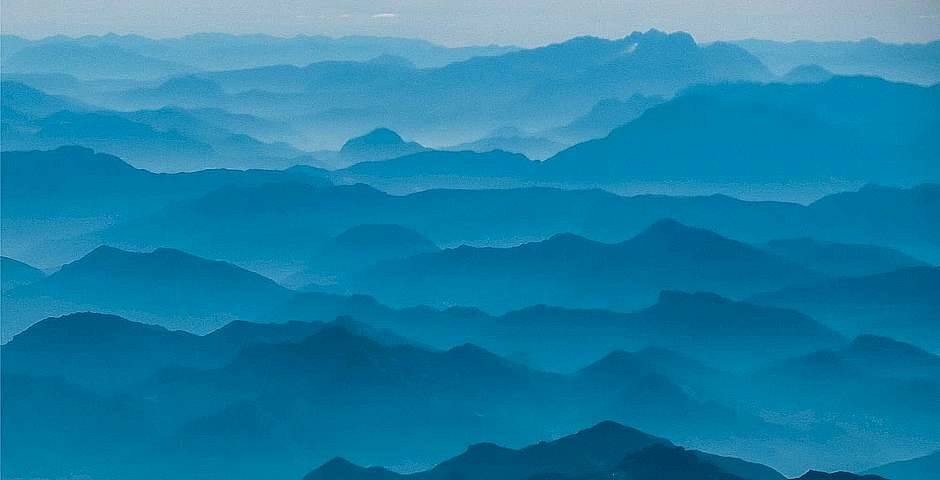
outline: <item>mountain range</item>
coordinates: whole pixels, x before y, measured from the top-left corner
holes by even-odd
[[[783,73],[800,65],[817,64],[827,69],[840,74],[857,74],[874,75],[893,80],[931,85],[940,82],[940,70],[937,66],[940,59],[940,40],[918,44],[913,43],[897,44],[885,43],[873,38],[867,38],[859,41],[812,41],[804,40],[785,42],[752,39],[733,42],[757,57],[774,72]]]
[[[58,411],[58,427],[44,424],[27,427],[3,416],[5,430],[20,441],[16,444],[4,443],[5,467],[16,473],[30,463],[16,463],[41,447],[57,457],[45,467],[51,471],[77,471],[102,474],[115,467],[106,457],[58,449],[62,443],[49,442],[61,428],[70,430],[70,440],[85,438],[89,449],[114,441],[125,442],[120,453],[146,452],[159,447],[167,460],[150,474],[155,478],[172,473],[190,475],[208,468],[217,473],[267,471],[278,476],[303,468],[303,464],[339,449],[378,461],[395,458],[380,447],[403,431],[409,437],[398,444],[413,450],[425,462],[466,444],[486,432],[517,443],[545,430],[542,414],[555,413],[559,427],[615,411],[624,419],[631,419],[684,436],[694,432],[726,431],[746,436],[766,427],[758,420],[692,399],[665,379],[650,383],[640,377],[612,391],[611,386],[529,370],[469,344],[437,352],[409,345],[387,345],[330,325],[295,343],[258,343],[246,346],[220,368],[185,353],[212,354],[211,348],[186,349],[192,341],[211,345],[215,333],[201,338],[135,324],[113,317],[85,314],[42,321],[4,346],[4,361],[11,361],[12,371],[4,373],[4,410],[14,415],[30,403],[37,409],[65,399],[77,406],[89,401],[105,406],[114,399],[127,405],[119,410]],[[137,359],[124,364],[118,375],[102,376],[96,362],[130,353]],[[34,362],[42,375],[71,378],[100,390],[19,374],[19,370]],[[597,399],[574,411],[564,408],[579,391],[591,392]],[[680,404],[687,426],[667,427],[671,408]],[[136,416],[137,436],[109,428],[130,421],[124,415]],[[362,409],[362,400],[382,395],[385,406]],[[596,396],[605,391],[618,400],[614,411]],[[101,429],[78,431],[81,423],[98,418]],[[632,396],[642,392],[662,400],[651,405]],[[238,452],[238,461],[217,448],[219,441]],[[317,438],[292,435],[289,431],[319,431]],[[96,352],[106,347],[100,358],[90,359],[80,352]],[[61,396],[42,398],[51,388],[59,389]],[[382,425],[388,435],[375,435],[376,425]],[[152,374],[161,361],[174,362]],[[118,396],[105,393],[104,386],[117,390]],[[188,367],[179,363],[201,363],[201,368]],[[92,337],[67,332],[96,332]],[[96,441],[97,432],[109,433]],[[409,411],[406,417],[391,413]]]
[[[5,292],[3,300],[4,312],[3,340],[45,317],[89,310],[135,317],[168,327],[203,332],[214,329],[232,320],[253,317],[286,300],[290,292],[269,279],[227,263],[202,259],[173,249],[158,249],[148,253],[129,252],[109,247],[99,247],[77,261],[68,264],[46,278]]]
[[[843,332],[854,334],[877,332],[920,345],[933,351],[940,351],[940,344],[932,340],[932,332],[940,315],[940,305],[937,300],[940,289],[940,268],[928,266],[902,268],[898,270],[855,277],[836,279],[799,287],[786,288],[780,291],[756,296],[754,302],[792,308],[805,312]]]
[[[614,38],[581,36],[534,48],[496,45],[453,47],[402,38],[200,34],[158,39],[131,34],[0,38],[0,316],[0,457],[4,478],[406,480],[902,480],[940,477],[940,357],[935,324],[940,317],[940,93],[937,43],[696,41],[689,33],[652,30]],[[374,20],[390,27],[411,17],[403,11]]]
[[[785,478],[770,468],[734,458],[723,457],[673,446],[669,441],[608,421],[570,435],[549,441],[544,441],[519,449],[512,449],[486,443],[472,445],[463,453],[447,460],[428,470],[407,475],[401,475],[379,467],[365,468],[357,466],[341,458],[335,458],[306,475],[304,480],[332,480],[345,479],[368,480],[404,479],[427,480],[458,478],[469,480],[486,479],[498,480],[598,478],[609,478],[612,472],[623,472],[617,478],[646,479],[720,479],[777,480]],[[671,469],[672,475],[666,473],[663,468]]]
[[[192,69],[213,70],[245,68],[276,63],[300,65],[329,60],[366,60],[383,55],[402,56],[423,67],[437,66],[477,56],[496,55],[518,49],[511,46],[486,46],[459,48],[448,48],[421,40],[387,37],[350,36],[335,38],[323,36],[300,35],[292,37],[282,37],[263,35],[233,35],[218,33],[202,33],[173,38],[154,39],[136,35],[91,35],[79,37],[55,36],[37,40],[30,40],[11,35],[3,35],[3,62],[10,61],[25,68],[30,60],[47,60],[58,55],[52,48],[91,48],[108,47],[146,57],[151,63],[170,62],[188,66]],[[114,59],[106,59],[112,62],[97,75],[109,75],[111,69],[119,70],[123,64]],[[37,71],[31,65],[28,71]]]
[[[547,240],[508,248],[484,248],[462,247],[417,256],[397,262],[381,264],[358,275],[349,287],[352,292],[373,294],[381,301],[395,305],[430,305],[435,306],[474,305],[484,309],[499,312],[534,304],[603,308],[619,310],[631,309],[650,304],[661,290],[702,290],[737,296],[778,289],[788,285],[812,283],[820,277],[799,265],[705,230],[692,228],[671,220],[656,223],[627,241],[615,244],[604,244],[573,235],[557,235]]]

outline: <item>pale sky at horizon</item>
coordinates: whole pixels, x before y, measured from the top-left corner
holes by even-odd
[[[0,0],[0,31],[32,38],[61,34],[73,36],[109,33],[133,33],[154,37],[171,37],[200,32],[261,33],[283,36],[302,34],[338,36],[347,35],[381,35],[420,38],[451,46],[494,43],[533,46],[559,41],[578,35],[593,35],[612,38],[653,28],[669,31],[685,30],[701,41],[759,38],[778,40],[856,40],[872,36],[886,42],[921,42],[940,39],[940,0],[656,0],[588,0],[577,2],[542,0],[483,0],[472,2],[423,0],[379,1],[340,0],[322,1],[285,0],[265,2],[161,0]]]

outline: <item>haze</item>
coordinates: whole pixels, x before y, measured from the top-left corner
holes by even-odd
[[[575,8],[570,2],[527,0],[510,3],[492,0],[469,2],[418,0],[361,2],[353,0],[250,2],[166,0],[160,1],[75,0],[66,2],[51,0],[3,0],[1,25],[4,32],[33,38],[61,34],[73,36],[114,32],[163,37],[210,31],[234,33],[353,35],[377,35],[422,38],[451,46],[494,43],[530,46],[559,41],[578,35],[620,37],[632,31],[653,28],[690,31],[699,41],[750,38],[781,40],[855,40],[871,36],[887,42],[921,42],[940,38],[940,2],[933,0],[895,1],[798,0],[784,3],[773,0],[726,0],[688,1],[593,0]]]

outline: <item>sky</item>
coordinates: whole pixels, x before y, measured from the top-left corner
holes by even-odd
[[[701,41],[759,38],[778,40],[855,40],[871,37],[890,42],[922,42],[940,38],[940,0],[582,0],[578,1],[536,0],[350,0],[308,1],[296,0],[241,1],[203,0],[0,0],[0,31],[33,38],[59,34],[74,36],[109,33],[133,33],[160,38],[200,32],[263,33],[284,36],[300,34],[342,35],[379,35],[420,38],[451,46],[485,44],[541,45],[584,34],[613,38],[652,28],[669,31],[687,31]]]

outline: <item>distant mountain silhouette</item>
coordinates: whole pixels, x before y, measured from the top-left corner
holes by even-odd
[[[567,125],[548,131],[551,137],[574,143],[583,142],[591,139],[605,137],[613,130],[634,120],[650,108],[665,102],[665,98],[657,96],[644,96],[640,94],[635,94],[625,100],[611,99],[602,100],[595,104],[588,113],[577,118]]]
[[[859,74],[874,75],[893,80],[911,82],[931,85],[940,82],[940,70],[937,66],[940,59],[940,41],[921,43],[905,43],[901,44],[885,43],[872,38],[868,38],[858,41],[832,41],[822,42],[802,40],[791,42],[782,42],[766,40],[744,40],[732,42],[756,56],[771,69],[779,73],[785,72],[801,64],[817,64],[840,74]]]
[[[461,247],[381,265],[357,275],[350,287],[353,291],[375,295],[380,300],[396,305],[474,305],[488,310],[502,311],[534,304],[551,304],[563,306],[631,309],[652,303],[659,291],[666,289],[705,290],[734,296],[773,289],[774,285],[799,284],[815,281],[818,277],[801,267],[746,245],[705,230],[688,227],[672,220],[664,220],[654,224],[631,239],[617,244],[605,244],[569,234],[556,235],[548,240],[505,249]]]
[[[806,286],[787,288],[777,292],[755,296],[753,302],[793,308],[809,314],[837,330],[853,335],[864,333],[873,333],[887,336],[918,345],[936,352],[940,347],[931,334],[936,327],[936,320],[940,314],[940,267],[910,267],[889,272],[856,277],[838,279]]]
[[[2,277],[2,282],[0,290],[5,291],[20,286],[29,284],[39,280],[45,277],[45,273],[38,269],[27,264],[8,257],[2,256],[0,259],[0,277]]]
[[[91,108],[77,100],[62,96],[51,95],[20,82],[3,80],[0,84],[0,102],[5,110],[3,121],[6,125],[12,113],[19,113],[32,118],[41,118],[64,110],[75,111],[82,111]],[[4,150],[10,150],[11,148],[4,146]]]
[[[749,378],[754,390],[746,394],[765,407],[791,412],[812,410],[820,418],[835,419],[880,419],[871,421],[884,424],[878,435],[902,435],[908,438],[934,438],[940,428],[940,424],[932,413],[934,400],[940,389],[940,382],[937,377],[938,357],[909,345],[887,339],[865,336],[840,349],[824,350],[781,362],[758,371]]]
[[[411,342],[386,331],[378,330],[344,316],[328,323],[291,321],[283,323],[255,323],[236,320],[202,336],[179,330],[171,331],[159,326],[139,323],[116,316],[86,312],[45,319],[33,325],[1,347],[5,375],[9,373],[63,378],[70,383],[108,393],[125,390],[169,367],[219,368],[231,361],[244,349],[255,345],[299,342],[327,328],[340,327],[386,345],[403,345]]]
[[[188,74],[167,79],[154,86],[145,86],[130,89],[122,93],[119,99],[122,105],[132,105],[139,108],[158,108],[170,105],[189,107],[220,107],[219,102],[223,102],[227,97],[225,92],[221,85],[215,81],[200,74]]]
[[[685,32],[667,33],[651,30],[612,40],[584,36],[533,49],[484,47],[475,58],[456,53],[451,63],[421,61],[421,57],[440,50],[430,47],[419,53],[409,48],[375,48],[371,55],[330,55],[316,46],[307,51],[275,52],[268,48],[262,58],[259,45],[266,43],[284,48],[297,48],[312,38],[301,37],[286,41],[259,40],[259,44],[245,45],[242,38],[221,39],[243,47],[237,51],[251,52],[256,61],[210,69],[212,73],[198,75],[222,87],[226,94],[202,96],[178,90],[177,94],[139,89],[117,99],[123,109],[156,108],[164,106],[235,108],[240,112],[269,117],[292,116],[300,129],[317,133],[318,149],[335,149],[344,139],[380,125],[404,131],[428,144],[451,145],[482,136],[497,128],[509,125],[531,131],[544,131],[586,112],[601,99],[626,97],[639,92],[668,96],[691,84],[725,81],[768,80],[773,76],[754,56],[729,43],[698,44]],[[191,39],[172,42],[169,50],[159,43],[146,49],[148,56],[174,50]],[[198,63],[211,63],[221,54],[207,55],[208,41],[190,49],[203,57]],[[408,62],[390,61],[384,55],[404,57],[420,67],[433,63],[433,68],[413,68]],[[186,60],[186,55],[173,55],[167,58]],[[310,60],[297,62],[304,55]]]
[[[5,113],[3,120],[4,150],[23,150],[74,145],[81,145],[121,156],[131,161],[137,166],[159,171],[188,171],[210,167],[287,167],[301,163],[310,163],[314,160],[301,151],[284,143],[262,142],[244,133],[236,133],[209,121],[220,121],[217,116],[196,115],[180,108],[164,108],[123,112],[106,110],[88,106],[64,97],[51,96],[16,82],[4,82],[3,106]],[[202,97],[210,94],[180,79],[178,89]],[[165,155],[168,149],[176,153],[172,156]],[[252,121],[243,119],[239,123]]]
[[[865,472],[874,475],[878,475],[891,480],[916,480],[934,477],[940,472],[940,452],[935,452],[924,456],[908,460],[899,461],[876,467]]]
[[[823,242],[807,238],[774,240],[760,246],[770,252],[829,276],[858,276],[892,271],[907,267],[924,266],[927,264],[893,249],[869,245],[845,244],[833,242]]]
[[[170,365],[195,366],[212,363],[213,352],[200,351],[199,337],[187,332],[171,331],[161,327],[132,322],[116,316],[91,313],[77,313],[69,315],[42,320],[15,337],[1,348],[5,372],[64,378],[71,383],[89,388],[111,390],[117,387],[125,387],[155,373],[159,369]]]
[[[104,232],[98,241],[142,250],[168,246],[198,254],[238,262],[249,259],[290,263],[289,274],[314,253],[319,244],[358,224],[390,223],[410,226],[446,248],[461,245],[517,245],[521,242],[541,240],[563,231],[606,242],[619,242],[636,234],[664,217],[754,244],[780,238],[812,237],[820,240],[892,247],[931,262],[940,258],[940,234],[930,219],[940,195],[940,187],[930,184],[909,189],[866,187],[858,191],[828,196],[808,206],[778,202],[748,202],[725,196],[678,197],[647,195],[624,197],[598,190],[573,191],[541,188],[478,190],[434,190],[404,195],[390,195],[362,185],[343,186],[327,189],[299,185],[271,187],[259,186],[231,189],[123,223]],[[11,250],[6,254],[36,263],[32,259]],[[397,186],[408,180],[396,177],[385,182]],[[309,169],[291,169],[287,174],[305,174]],[[245,223],[247,211],[256,223]],[[43,202],[43,197],[33,195],[32,202]],[[271,233],[260,239],[258,229]],[[432,160],[437,151],[414,156],[430,155]],[[307,182],[318,180],[302,175]],[[263,264],[253,268],[265,271]]]
[[[418,254],[437,251],[438,247],[431,241],[414,230],[397,225],[372,224],[355,226],[340,234],[324,245],[306,264],[305,269],[285,280],[288,284],[302,287],[313,284],[328,285],[343,281],[337,277],[345,277],[370,266],[383,261],[401,259]]]
[[[783,182],[787,178],[819,179],[834,178],[874,181],[889,178],[905,182],[932,181],[940,173],[928,165],[935,143],[925,136],[940,123],[940,117],[923,110],[924,105],[940,105],[936,90],[904,84],[892,84],[879,79],[838,77],[820,84],[733,84],[692,88],[676,99],[648,110],[636,120],[614,131],[606,138],[582,143],[545,161],[546,174],[558,178],[618,179],[640,181],[672,180],[695,181]],[[918,123],[913,125],[908,102],[920,102]],[[684,142],[668,142],[662,132],[682,132]],[[863,102],[850,94],[854,91],[872,92]]]
[[[488,135],[472,142],[467,142],[444,148],[444,150],[459,151],[467,150],[481,153],[497,150],[521,154],[533,160],[541,160],[549,157],[564,149],[566,145],[549,139],[542,136],[529,134],[513,127],[504,127],[495,131]]]
[[[252,317],[287,299],[290,292],[267,278],[224,262],[206,260],[173,249],[158,249],[148,253],[135,253],[104,246],[98,248],[79,260],[64,266],[57,272],[37,282],[4,293],[4,340],[45,317],[83,310],[120,314],[174,328],[183,328],[196,332],[207,332],[235,319]]]
[[[192,70],[193,68],[179,63],[161,60],[130,51],[114,45],[83,46],[75,43],[61,42],[50,42],[27,46],[7,56],[3,60],[5,70],[11,72],[48,73],[67,73],[80,78],[93,79],[153,79]]]
[[[427,150],[423,146],[415,142],[406,142],[395,132],[386,128],[378,128],[362,136],[350,139],[341,148],[340,155],[343,159],[351,164],[366,161],[374,161],[391,159]]]
[[[449,151],[433,150],[408,155],[388,160],[362,162],[336,172],[338,178],[350,177],[355,180],[369,180],[372,185],[375,180],[392,179],[399,185],[411,182],[419,182],[422,177],[440,177],[454,179],[456,185],[473,185],[473,178],[524,178],[532,175],[539,165],[522,155],[498,150],[481,153],[470,151]]]
[[[834,74],[823,67],[813,64],[800,65],[793,68],[780,78],[780,81],[787,83],[818,83],[826,81],[832,78]]]
[[[104,35],[90,35],[74,38],[59,35],[38,40],[31,40],[11,35],[3,35],[4,58],[30,46],[53,43],[91,47],[102,45],[112,45],[130,51],[164,60],[191,65],[207,70],[235,69],[275,64],[305,65],[314,62],[329,60],[363,61],[386,55],[404,57],[422,67],[439,66],[477,56],[496,55],[519,49],[518,47],[493,45],[449,48],[418,39],[366,36],[333,37],[314,35],[300,35],[284,37],[257,34],[249,35],[238,35],[219,33],[198,33],[180,37],[155,39],[137,35],[119,35],[111,33]]]
[[[469,480],[560,479],[626,478],[647,479],[736,479],[743,478],[751,480],[782,479],[781,475],[766,467],[734,459],[729,459],[672,446],[667,440],[651,436],[613,422],[606,421],[572,435],[549,441],[544,441],[518,450],[501,447],[490,443],[472,445],[462,454],[443,462],[429,470],[407,475],[396,474],[377,467],[365,469],[338,457],[306,475],[305,480],[361,479],[366,480],[400,479],[431,480],[458,478]],[[729,475],[719,466],[728,466],[742,476]]]
[[[73,245],[74,237],[97,229],[121,219],[153,212],[165,206],[184,199],[196,197],[225,186],[248,185],[293,181],[322,185],[328,182],[311,171],[211,170],[180,174],[156,174],[132,167],[119,158],[80,147],[62,147],[54,150],[23,152],[4,152],[2,156],[2,193],[4,232],[3,253],[45,266],[60,264],[86,252],[97,243]]]
[[[732,370],[746,370],[770,361],[841,345],[842,339],[827,328],[796,312],[732,301],[713,294],[663,293],[655,305],[630,314],[601,310],[582,310],[543,306],[531,306],[495,317],[473,308],[459,307],[437,310],[426,307],[394,309],[362,295],[346,296],[309,292],[296,295],[258,319],[267,322],[294,320],[311,321],[348,315],[374,326],[389,329],[425,344],[444,348],[470,341],[505,356],[516,358],[536,367],[563,372],[571,372],[592,363],[616,350],[646,371],[662,374],[694,388],[696,375],[703,380],[722,380],[722,374],[702,364],[715,363]]]

